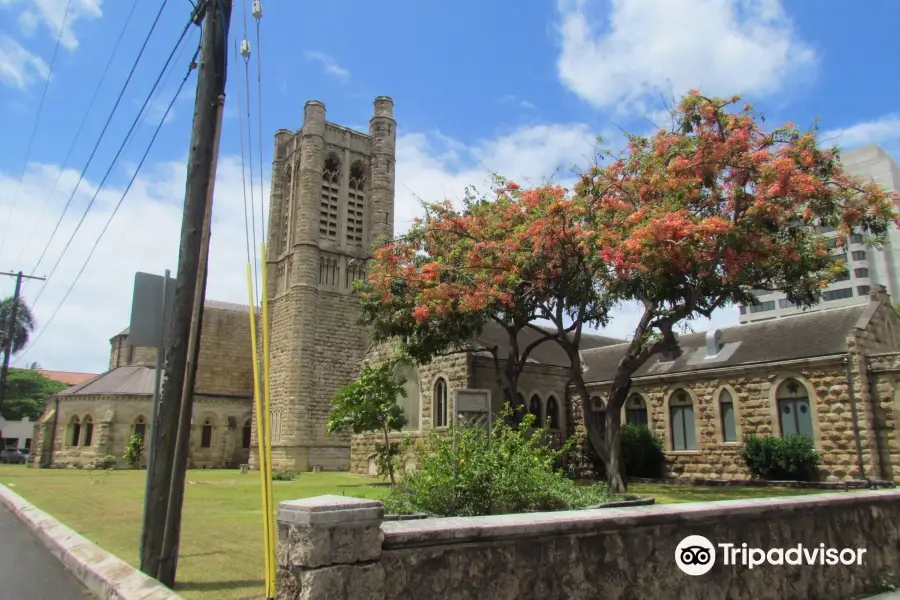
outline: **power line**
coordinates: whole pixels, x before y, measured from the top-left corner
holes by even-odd
[[[200,50],[198,46],[187,72],[159,122],[143,155],[121,197],[94,243],[91,250],[64,296],[38,335],[24,350],[15,361],[21,361],[30,349],[38,342],[68,298],[90,261],[94,253],[108,228],[128,194],[151,150],[155,141],[165,122],[168,115],[181,93],[196,63],[196,59]]]
[[[32,272],[36,272],[48,250],[80,185],[111,122],[113,117],[136,70],[138,64],[169,0],[163,0],[155,19],[130,70],[129,74],[98,138],[71,194],[65,205],[61,214]],[[42,287],[41,293],[50,279],[49,275]]]
[[[138,0],[134,1],[114,46],[99,82],[88,105],[87,109],[60,168],[52,189],[44,203],[26,240],[32,239],[34,232],[57,188],[63,174],[68,164],[77,142],[80,137],[94,104],[105,81],[112,63],[137,6]],[[26,245],[22,243],[18,256],[19,258]]]
[[[37,115],[33,126],[22,169],[7,219],[7,222],[4,228],[4,233],[0,242],[0,254],[1,256],[6,241],[8,238],[8,232],[21,187],[30,159],[36,134],[41,117],[46,96],[48,91],[59,49],[61,43],[61,39],[67,22],[72,0],[68,0],[66,9],[53,52],[49,69],[43,91],[39,102]]]
[[[170,53],[160,73],[140,109],[110,165],[99,184],[93,196],[84,211],[75,229],[72,233],[63,250],[47,277],[48,282],[52,277],[87,216],[89,211],[117,163],[119,158],[132,135],[158,86],[189,29],[193,22],[193,18],[184,28],[175,46]],[[34,301],[35,305],[46,288],[46,281]]]
[[[263,189],[264,187],[262,131],[263,124],[262,117],[262,96],[261,73],[261,54],[260,31],[260,23],[262,16],[262,7],[261,0],[254,0],[252,6],[252,13],[256,21],[256,40],[258,99],[257,107],[258,117],[258,142],[260,177],[260,212],[261,236],[263,241],[266,242],[266,235],[265,202]],[[266,261],[266,256],[261,258]]]
[[[236,95],[238,107],[239,135],[241,154],[242,180],[242,186],[245,222],[245,238],[248,265],[251,261],[249,218],[247,200],[246,167],[245,166],[245,154],[243,133],[244,131],[240,88]],[[237,37],[235,37],[235,63],[239,54],[238,49]]]
[[[247,103],[246,107],[248,144],[247,154],[249,167],[250,211],[252,231],[252,248],[254,280],[257,284],[254,288],[254,300],[258,306],[260,302],[258,291],[260,283],[257,252],[254,179],[252,140],[251,99],[249,63],[251,51],[250,43],[247,34],[247,12],[246,0],[242,2],[243,10],[243,38],[241,46],[241,53],[244,59],[244,80]]]

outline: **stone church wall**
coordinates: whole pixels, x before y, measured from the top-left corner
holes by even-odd
[[[135,423],[141,421],[147,424],[146,431],[150,435],[151,398],[139,396],[86,396],[60,399],[58,419],[54,437],[52,460],[52,467],[86,467],[96,459],[108,455],[116,456],[118,468],[128,468],[123,458],[126,446],[134,430]],[[251,402],[245,399],[199,397],[195,398],[191,433],[191,451],[188,468],[222,468],[246,463],[249,456],[249,448],[243,448],[243,426],[250,421]],[[207,421],[212,425],[210,448],[201,448],[201,429]],[[91,445],[84,446],[84,424],[89,417],[93,425]],[[81,433],[78,445],[73,444],[73,418],[77,418],[81,426]],[[49,440],[41,438],[41,449],[35,449],[35,456],[40,455]]]

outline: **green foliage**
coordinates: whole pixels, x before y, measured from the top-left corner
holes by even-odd
[[[133,469],[139,468],[144,450],[144,442],[141,436],[137,434],[133,434],[127,444],[123,458]]]
[[[299,474],[295,471],[291,470],[277,470],[272,472],[272,481],[292,481],[296,480]]]
[[[784,438],[749,434],[739,452],[752,475],[761,479],[780,481],[811,481],[816,479],[821,456],[815,449],[812,440],[804,436],[794,434]]]
[[[23,418],[28,418],[35,420],[44,412],[46,398],[62,391],[68,387],[66,384],[52,380],[44,376],[36,370],[29,369],[9,368],[5,399],[0,410],[0,415],[9,420],[19,420]]]
[[[533,429],[534,415],[526,415],[520,424],[512,425],[505,419],[498,419],[490,435],[481,427],[455,427],[455,438],[434,432],[413,449],[418,461],[418,470],[406,473],[403,485],[393,489],[385,504],[388,511],[397,514],[420,512],[445,516],[467,516],[581,508],[607,501],[611,498],[604,486],[578,486],[555,467],[561,456],[571,449],[572,441],[567,442],[561,450],[552,448],[547,428]]]
[[[350,432],[357,434],[380,432],[383,438],[382,443],[376,445],[375,458],[379,475],[388,475],[395,484],[396,459],[399,453],[399,448],[389,442],[388,436],[391,431],[400,431],[407,421],[402,409],[396,402],[397,397],[406,397],[406,392],[403,386],[406,382],[404,378],[396,376],[394,372],[395,361],[388,361],[377,366],[365,365],[359,378],[341,389],[331,400],[332,407],[327,424],[328,433],[341,433]]]
[[[628,477],[657,479],[663,477],[665,465],[664,442],[645,426],[622,424],[620,436],[621,452],[624,475]],[[606,470],[602,461],[597,455],[586,435],[581,435],[574,446],[569,458],[571,476],[578,476],[585,471],[591,471],[595,477],[606,478]]]

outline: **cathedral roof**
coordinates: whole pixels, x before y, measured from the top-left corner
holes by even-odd
[[[839,308],[813,311],[795,315],[720,329],[722,348],[714,357],[707,358],[707,331],[679,336],[682,355],[672,361],[660,354],[653,356],[635,373],[634,377],[649,377],[743,365],[761,364],[847,354],[847,336],[855,329],[864,327],[872,313],[873,307],[872,303]],[[628,343],[581,351],[585,371],[585,381],[593,383],[612,381],[619,362],[627,349]]]
[[[139,365],[120,366],[97,376],[85,382],[69,388],[59,393],[60,396],[116,395],[152,395],[155,370],[155,368]]]
[[[529,355],[529,362],[549,366],[569,367],[569,358],[557,343],[549,341],[537,346]],[[475,344],[488,347],[498,347],[498,356],[502,359],[507,356],[509,345],[509,337],[507,332],[499,325],[495,323],[487,323],[479,336],[472,340]],[[595,334],[583,333],[580,345],[582,349],[590,349],[622,344],[623,340]],[[520,332],[518,342],[520,350],[524,350],[528,345],[540,338],[539,333],[529,328]]]

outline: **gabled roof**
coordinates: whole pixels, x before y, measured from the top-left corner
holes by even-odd
[[[706,332],[688,334],[678,337],[683,354],[675,360],[667,360],[661,355],[652,356],[633,376],[647,377],[733,366],[838,355],[847,352],[847,337],[873,308],[871,304],[815,311],[721,329],[723,347],[714,358],[706,358]],[[593,383],[612,381],[618,364],[628,347],[627,343],[581,352],[585,368],[585,381]]]
[[[529,355],[529,362],[550,366],[569,367],[569,358],[558,344],[552,341],[547,341],[537,346]],[[498,350],[498,357],[503,360],[507,355],[509,347],[509,335],[500,325],[492,322],[485,325],[481,334],[473,339],[473,343],[488,347],[496,346]],[[581,344],[581,349],[593,349],[613,345],[622,344],[623,340],[595,334],[582,333]],[[539,339],[540,334],[532,329],[526,328],[519,333],[518,340],[520,351],[524,350],[528,345]]]
[[[70,388],[59,393],[60,396],[114,395],[152,395],[155,369],[150,367],[139,365],[121,366],[99,375],[88,381]]]
[[[77,372],[55,371],[38,369],[38,372],[45,377],[58,382],[71,386],[83,383],[97,376],[97,373],[83,373]]]

